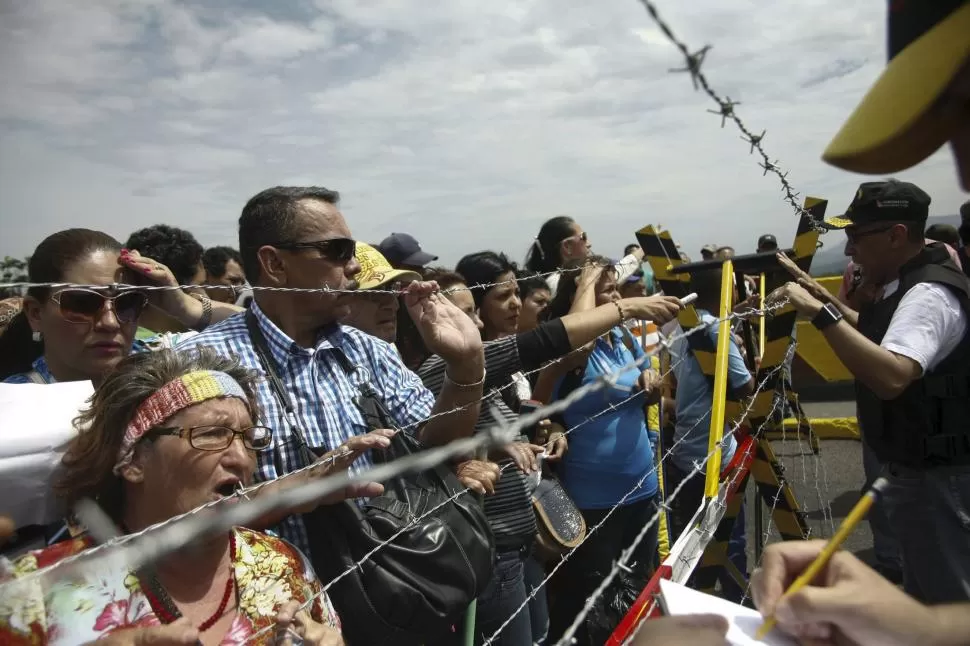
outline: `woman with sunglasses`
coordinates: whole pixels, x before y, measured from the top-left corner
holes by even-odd
[[[553,273],[565,266],[567,262],[584,260],[591,252],[591,246],[586,231],[573,219],[567,216],[557,216],[545,221],[527,253],[524,266],[533,273],[548,274],[545,278],[554,297],[558,286],[560,274]],[[617,281],[621,284],[638,269],[643,258],[643,251],[638,246],[633,252],[616,263]]]
[[[47,643],[101,643],[242,644],[264,629],[269,629],[251,643],[341,644],[338,617],[306,558],[286,541],[238,526],[227,533],[207,538],[134,572],[120,566],[99,566],[96,572],[75,571],[68,585],[24,586],[11,595],[0,589],[0,643],[11,645]],[[251,485],[258,453],[272,445],[271,429],[256,425],[255,376],[235,362],[204,349],[195,354],[164,350],[130,356],[108,375],[77,422],[79,432],[63,461],[63,473],[54,490],[71,506],[84,499],[94,500],[122,531],[131,534],[214,501],[233,498],[239,488]],[[85,535],[23,556],[13,565],[14,576],[23,576],[87,549],[93,541]]]
[[[0,337],[0,379],[8,383],[47,383],[88,380],[97,385],[112,368],[132,350],[138,318],[149,302],[148,292],[135,289],[116,289],[110,286],[121,282],[163,286],[178,285],[168,268],[133,251],[126,251],[117,240],[102,232],[83,229],[68,229],[51,235],[39,244],[28,264],[29,281],[33,283],[71,283],[67,286],[30,288],[24,300],[22,312],[11,320]],[[206,304],[179,290],[153,292],[152,299],[159,307],[189,327],[200,328],[238,312],[239,308],[226,304]],[[177,339],[139,344],[139,350],[172,345]]]

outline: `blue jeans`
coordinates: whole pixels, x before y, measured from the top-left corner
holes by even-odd
[[[888,500],[888,518],[898,538],[901,551],[905,592],[927,604],[970,601],[970,467],[946,467],[927,470],[916,470],[889,463],[887,470],[893,491]]]
[[[881,498],[873,506],[869,511],[868,518],[873,537],[873,547],[875,559],[875,565],[881,569],[901,572],[902,568],[899,543],[888,516],[888,510],[892,493],[891,485]],[[883,465],[879,460],[872,449],[863,440],[862,447],[863,464],[866,483],[866,490],[883,472]]]
[[[534,643],[532,612],[534,603],[525,603],[528,595],[525,572],[527,567],[526,562],[533,559],[523,550],[507,552],[498,552],[492,578],[488,585],[477,601],[475,633],[475,644],[480,645],[505,623],[514,612],[519,612],[496,638],[492,643],[498,646],[527,646]],[[536,608],[541,612],[545,605],[545,592],[543,588],[537,595],[537,600],[541,595],[542,601]],[[536,617],[536,623],[541,625],[543,635],[545,631],[545,618]],[[533,569],[530,563],[530,575]],[[532,587],[537,586],[537,581]]]

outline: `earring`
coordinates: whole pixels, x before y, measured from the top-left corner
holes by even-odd
[[[38,343],[42,342],[42,333],[39,331],[34,331],[32,334],[32,338],[33,342]]]

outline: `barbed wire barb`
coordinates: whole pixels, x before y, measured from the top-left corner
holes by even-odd
[[[720,110],[707,110],[707,112],[722,116],[721,128],[725,126],[727,119],[734,117],[734,107],[741,104],[741,102],[734,102],[728,97],[724,100],[719,100]]]
[[[667,71],[671,73],[689,73],[695,90],[699,89],[698,80],[698,74],[701,66],[707,53],[712,47],[711,45],[706,45],[702,48],[686,57],[687,62],[684,68],[672,68]]]
[[[742,135],[740,138],[751,145],[749,152],[751,155],[754,151],[756,146],[758,146],[763,139],[766,134],[766,130],[763,130],[760,135]],[[783,177],[783,179],[787,176],[788,172],[786,172]]]

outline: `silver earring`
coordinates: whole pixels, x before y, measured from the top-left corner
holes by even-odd
[[[38,343],[42,342],[42,333],[39,331],[34,331],[32,334],[32,338],[33,342]]]

